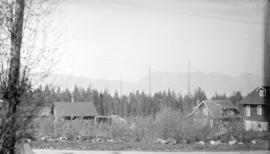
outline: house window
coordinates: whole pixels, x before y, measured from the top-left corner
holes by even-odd
[[[210,126],[212,129],[213,125],[213,120],[211,118],[210,122]]]
[[[230,122],[226,120],[223,120],[221,123],[223,127],[229,127],[230,126]]]
[[[69,116],[65,116],[64,119],[67,120],[71,120],[71,117]]]
[[[202,125],[205,126],[207,125],[207,119],[202,119]]]
[[[261,105],[257,105],[257,115],[262,115],[262,106]]]
[[[251,111],[250,106],[250,105],[247,105],[246,108],[246,117],[250,117],[251,114],[250,109]]]
[[[233,110],[227,110],[227,115],[231,116],[235,115],[234,114]]]
[[[203,107],[203,115],[208,115],[208,111],[207,111],[206,107]]]
[[[259,89],[259,96],[261,97],[265,97],[266,95],[266,94],[265,90],[261,89],[260,91]]]

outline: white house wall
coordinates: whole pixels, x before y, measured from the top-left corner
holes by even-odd
[[[268,129],[268,122],[264,122],[254,121],[245,120],[244,123],[245,125],[245,129],[248,130],[263,131],[267,131]],[[261,125],[261,128],[258,126]]]

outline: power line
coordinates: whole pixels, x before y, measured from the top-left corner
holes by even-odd
[[[266,6],[262,7],[258,6],[254,6],[242,5],[240,3],[240,6],[238,2],[238,4],[225,3],[223,3],[220,5],[227,6],[235,7],[242,8],[257,9],[263,9],[267,10],[270,9]],[[218,3],[219,2],[217,1],[213,1],[210,3],[209,1],[208,4],[214,4],[213,3],[217,4]],[[207,3],[206,0],[205,3]],[[224,2],[226,2],[225,0]],[[233,2],[235,2],[234,0]],[[214,2],[217,2],[217,3],[216,3]]]
[[[107,2],[118,5],[122,5],[127,6],[139,8],[151,10],[158,11],[166,12],[171,13],[182,15],[189,16],[204,18],[207,18],[219,20],[230,21],[242,23],[256,24],[259,25],[265,24],[269,24],[269,22],[265,21],[266,22],[261,22],[246,20],[237,19],[233,18],[224,17],[220,16],[206,15],[196,14],[188,12],[176,10],[172,10],[158,7],[155,7],[147,6],[139,4],[124,2],[116,1],[112,0],[106,1],[108,0],[104,0],[102,1]]]

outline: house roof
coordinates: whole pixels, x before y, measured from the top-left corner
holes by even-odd
[[[223,109],[236,109],[238,108],[234,105],[232,103],[230,100],[213,100],[209,101],[204,101],[210,103],[214,103],[218,106],[219,106]]]
[[[191,113],[186,116],[188,117],[194,114],[199,108],[202,104],[204,104],[210,113],[213,118],[216,119],[223,118],[225,117],[221,114],[223,114],[223,110],[229,109],[233,109],[237,110],[237,109],[232,103],[230,100],[204,100],[206,101],[202,101],[199,105],[197,105]],[[235,115],[234,117],[230,117],[232,118],[236,118]]]
[[[270,105],[270,101],[269,103],[270,97],[270,86],[265,86],[261,87],[258,87],[255,89],[245,97],[244,97],[242,101],[240,101],[240,105],[241,104],[245,105],[243,104],[258,105]],[[265,96],[264,97],[260,97],[259,93],[261,89],[262,90],[266,91],[265,92]]]
[[[57,117],[76,116],[82,117],[83,116],[97,116],[99,115],[93,102],[55,102],[54,105],[54,113]]]

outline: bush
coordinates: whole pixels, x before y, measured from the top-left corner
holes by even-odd
[[[169,108],[166,108],[156,115],[156,118],[150,117],[136,117],[132,119],[130,119],[131,123],[130,125],[135,127],[127,131],[131,132],[131,137],[132,138],[136,141],[141,141],[152,142],[157,139],[159,138],[167,140],[168,139],[174,139],[179,143],[181,143],[184,139],[188,142],[194,142],[202,140],[203,141],[208,141],[214,138],[214,132],[216,131],[211,128],[207,127],[197,127],[193,124],[193,120],[191,118],[185,119],[183,115],[180,111],[175,111]]]
[[[169,108],[165,108],[157,114],[155,118],[151,116],[147,117],[135,117],[128,119],[127,123],[114,123],[113,121],[111,125],[106,124],[98,125],[94,126],[92,121],[84,120],[62,121],[53,121],[53,118],[46,118],[41,120],[37,120],[36,123],[37,130],[40,136],[66,137],[70,140],[88,140],[94,138],[113,139],[117,141],[132,142],[143,142],[152,143],[159,138],[167,140],[170,139],[175,139],[179,143],[190,143],[194,142],[203,141],[207,142],[211,140],[220,140],[227,143],[233,137],[240,141],[245,142],[249,142],[254,139],[270,139],[270,133],[266,132],[245,131],[242,123],[236,122],[230,126],[224,134],[216,133],[221,131],[213,128],[207,127],[197,127],[193,122],[193,118],[184,118],[183,114],[179,111],[175,111]]]
[[[112,123],[110,127],[110,134],[109,138],[113,138],[115,140],[123,140],[128,141],[129,135],[130,137],[130,132],[128,130],[127,126],[124,124],[122,124]]]
[[[252,140],[260,140],[260,139],[264,140],[268,140],[270,136],[269,132],[261,132],[255,131],[249,130],[251,131],[243,131],[243,132],[238,134],[237,136],[236,134],[236,138],[240,141],[245,142],[250,142]]]
[[[173,110],[169,108],[166,108],[156,115],[156,127],[157,133],[161,139],[176,139],[181,133],[181,123],[183,119],[183,115],[181,112],[177,111],[173,111]]]
[[[136,117],[129,120],[131,121],[129,130],[131,133],[131,135],[134,140],[134,141],[138,142],[142,141],[147,142],[152,142],[156,137],[156,128],[155,119],[153,117],[149,116],[150,117]]]
[[[83,120],[63,121],[54,121],[53,118],[44,118],[41,120],[37,120],[36,123],[37,128],[38,136],[50,136],[59,138],[60,137],[66,137],[70,140],[83,139],[89,138],[93,138],[95,135],[93,123],[91,121]]]
[[[211,140],[215,138],[216,130],[207,126],[205,127],[198,127],[194,124],[192,119],[185,119],[181,124],[182,128],[181,130],[181,134],[179,134],[179,138],[178,139],[179,141],[184,140],[186,140],[188,143],[202,141],[206,141],[206,142]]]
[[[35,119],[35,126],[38,132],[38,136],[40,137],[41,136],[53,136],[54,134],[54,125],[53,118],[51,117],[42,118],[44,117],[38,117],[40,118]]]

